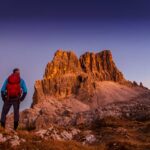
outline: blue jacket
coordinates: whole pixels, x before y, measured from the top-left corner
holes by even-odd
[[[23,93],[27,93],[27,88],[24,80],[22,79],[21,78],[20,84],[21,90],[22,88]],[[8,81],[8,79],[6,79],[1,89],[1,92],[6,92],[6,88]]]

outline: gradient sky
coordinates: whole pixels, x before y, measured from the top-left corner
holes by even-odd
[[[109,49],[112,51],[114,59],[118,67],[124,74],[126,79],[133,81],[134,79],[138,82],[143,81],[144,85],[150,88],[150,44],[150,1],[148,0],[73,0],[0,0],[0,76],[0,87],[6,78],[11,72],[14,67],[19,67],[21,71],[21,74],[27,84],[29,93],[25,101],[21,105],[21,109],[29,107],[32,101],[32,97],[34,89],[34,82],[38,79],[42,79],[46,64],[52,59],[53,55],[57,49],[74,50],[78,56],[87,51],[93,51],[98,52],[104,49]]]

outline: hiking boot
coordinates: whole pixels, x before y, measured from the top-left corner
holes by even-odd
[[[18,126],[18,122],[14,122],[14,130],[16,130]]]
[[[5,128],[5,123],[3,122],[1,122],[1,127]]]

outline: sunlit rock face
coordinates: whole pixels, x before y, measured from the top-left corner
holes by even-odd
[[[42,102],[46,99],[47,96],[54,96],[59,98],[63,98],[72,95],[76,95],[77,97],[79,93],[87,93],[84,95],[91,96],[92,96],[95,90],[96,86],[96,82],[101,81],[112,81],[121,83],[125,82],[125,80],[122,73],[118,70],[113,60],[112,56],[111,51],[107,50],[96,53],[87,52],[79,57],[79,60],[78,58],[74,52],[70,51],[58,50],[55,54],[53,60],[47,64],[44,75],[42,80],[39,80],[35,82],[35,90],[33,98],[34,100],[32,105]]]

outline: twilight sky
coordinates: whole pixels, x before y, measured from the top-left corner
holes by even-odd
[[[150,71],[149,67],[150,61],[150,11],[149,7],[150,5],[150,0],[73,0],[18,0],[0,0],[0,76],[0,86],[2,86],[3,82],[11,72],[14,67],[19,67],[22,75],[27,84],[29,93],[27,98],[21,105],[22,109],[29,107],[32,101],[34,81],[42,78],[46,64],[52,59],[53,55],[57,49],[74,50],[78,56],[87,51],[93,51],[98,52],[104,49],[109,49],[112,51],[114,59],[118,67],[124,74],[126,79],[133,81],[134,79],[138,82],[142,81],[144,85],[150,88]]]

